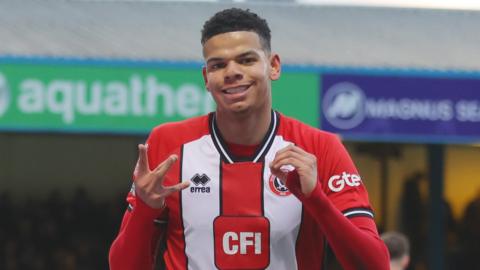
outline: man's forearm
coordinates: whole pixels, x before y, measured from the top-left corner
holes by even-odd
[[[317,186],[308,198],[301,198],[306,209],[315,219],[326,236],[328,242],[340,263],[346,270],[370,269],[381,270],[389,270],[389,261],[388,252],[383,242],[378,235],[374,221],[368,217],[359,217],[347,218],[333,205],[321,189],[320,185]]]
[[[157,241],[162,232],[158,227],[154,225],[154,219],[160,215],[161,210],[153,209],[144,204],[141,200],[137,199],[134,208],[126,212],[122,222],[121,229],[117,237],[113,243],[110,250],[109,258],[110,270],[146,269],[153,269],[154,261],[154,255]]]

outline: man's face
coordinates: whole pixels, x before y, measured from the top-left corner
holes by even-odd
[[[256,33],[247,31],[236,31],[215,35],[206,42],[203,47],[203,52],[206,63],[203,71],[206,87],[213,97],[217,104],[217,111],[221,113],[245,113],[266,110],[271,108],[271,80],[275,80],[279,78],[280,74],[280,61],[278,55],[269,54],[262,48],[259,36]]]

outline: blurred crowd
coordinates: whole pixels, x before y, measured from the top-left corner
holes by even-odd
[[[478,261],[480,257],[480,188],[476,196],[466,205],[460,218],[455,219],[449,202],[444,198],[442,208],[444,236],[444,245],[445,257],[441,258],[446,270],[480,270]],[[429,269],[427,260],[429,235],[428,231],[430,227],[429,220],[428,193],[422,191],[422,185],[428,185],[430,182],[423,173],[413,173],[404,183],[403,195],[401,202],[401,216],[398,224],[402,232],[408,237],[411,244],[411,262],[407,270],[418,270]]]
[[[102,203],[94,202],[83,188],[78,188],[72,197],[67,199],[58,191],[52,191],[46,200],[36,200],[28,199],[20,204],[12,202],[11,195],[5,192],[0,194],[0,269],[7,270],[41,270],[45,269],[79,270],[108,269],[108,249],[117,232],[125,206],[124,199],[124,194],[120,194],[118,200]]]

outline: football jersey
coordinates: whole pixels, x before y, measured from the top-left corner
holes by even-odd
[[[167,269],[321,269],[325,253],[326,239],[312,215],[304,209],[301,201],[289,191],[287,187],[270,172],[269,165],[273,160],[277,151],[291,144],[295,145],[316,156],[319,184],[334,206],[347,217],[360,216],[373,217],[366,190],[354,165],[339,139],[334,135],[314,128],[272,110],[270,128],[252,157],[238,157],[230,152],[216,124],[215,113],[179,122],[160,125],[153,130],[148,139],[148,155],[150,169],[155,168],[171,154],[177,154],[179,159],[166,174],[164,185],[173,185],[183,181],[190,181],[190,187],[167,197],[165,210],[151,223],[166,224],[166,249],[163,256]],[[133,190],[129,196],[130,209],[135,209],[136,200]]]

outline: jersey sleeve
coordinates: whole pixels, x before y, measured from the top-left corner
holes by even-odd
[[[110,249],[109,258],[110,270],[137,269],[153,269],[155,261],[156,248],[157,248],[159,239],[164,235],[165,231],[162,225],[162,220],[164,220],[168,214],[166,208],[160,209],[154,209],[144,203],[139,197],[135,196],[135,184],[133,183],[131,189],[126,198],[128,205],[123,217],[119,232]],[[147,153],[149,160],[149,166],[151,170],[156,167],[160,160],[157,154],[159,146],[156,133],[152,132],[147,141],[148,147]],[[135,178],[135,170],[132,177]]]
[[[317,154],[320,158],[318,172],[319,170],[319,179],[322,189],[333,204],[338,209],[347,217],[363,216],[372,218],[374,217],[372,208],[369,202],[368,193],[360,175],[353,162],[350,156],[338,137],[330,133],[326,138],[322,153]]]
[[[378,234],[371,210],[366,190],[347,152],[337,137],[327,134],[327,138],[322,141],[324,147],[318,147],[316,154],[319,179],[315,188],[307,198],[301,192],[299,177],[295,170],[287,175],[287,186],[297,198],[301,200],[307,214],[311,215],[318,225],[319,229],[323,232],[329,244],[342,267],[347,270],[366,269],[389,270],[389,259],[387,249]]]

